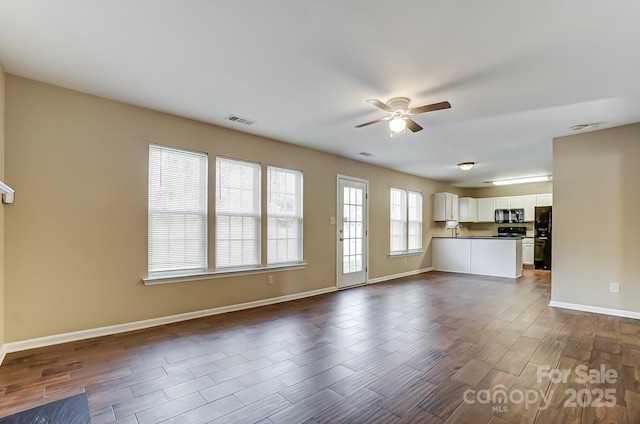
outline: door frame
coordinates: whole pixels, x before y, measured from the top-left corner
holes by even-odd
[[[337,174],[336,183],[336,227],[335,231],[336,255],[336,287],[338,290],[350,288],[368,284],[369,280],[368,276],[369,260],[369,238],[368,234],[369,230],[369,181],[365,179],[349,176],[341,174]],[[364,274],[364,282],[358,283],[342,287],[340,285],[340,279],[343,259],[341,255],[342,251],[340,247],[340,224],[343,218],[343,213],[341,201],[340,184],[340,180],[347,180],[364,184],[365,186],[365,198],[364,202],[365,208],[365,212],[364,217],[365,221],[363,250],[365,258],[364,265],[365,269]]]

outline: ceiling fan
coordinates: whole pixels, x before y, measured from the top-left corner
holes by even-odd
[[[446,101],[422,106],[409,109],[409,105],[410,99],[403,97],[395,97],[384,103],[377,99],[367,100],[367,102],[389,113],[389,116],[381,118],[355,126],[355,128],[359,128],[383,121],[389,121],[389,127],[392,132],[390,136],[393,136],[393,131],[397,133],[402,132],[407,128],[413,132],[421,131],[423,128],[412,119],[411,116],[422,113],[451,108],[450,103]]]

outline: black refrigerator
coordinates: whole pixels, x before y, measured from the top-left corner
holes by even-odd
[[[552,221],[552,206],[545,206],[543,207],[535,207],[534,240],[534,269],[551,270]]]

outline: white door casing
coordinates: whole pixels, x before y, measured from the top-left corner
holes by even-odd
[[[366,283],[368,278],[368,181],[356,178],[338,175],[337,200],[337,261],[336,265],[337,271],[337,288],[345,288]]]

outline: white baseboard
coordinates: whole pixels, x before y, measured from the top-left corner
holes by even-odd
[[[554,301],[550,301],[549,306],[567,309],[593,313],[602,314],[635,319],[640,319],[640,313],[630,311],[606,308],[594,306],[561,302]]]
[[[193,319],[263,306],[330,293],[336,291],[336,286],[321,289],[239,304],[157,318],[91,329],[84,330],[7,343],[0,346],[0,366],[7,353],[17,352],[32,349],[87,339],[132,331]],[[431,271],[433,267],[370,279],[367,284],[373,284],[398,278],[415,275]]]
[[[427,272],[433,271],[433,266],[428,268],[420,269],[406,272],[397,274],[374,278],[368,280],[368,284],[373,284],[382,282],[399,278],[404,277],[415,275]]]
[[[31,349],[109,335],[148,328],[198,318],[274,304],[328,293],[336,291],[335,286],[321,289],[239,304],[186,313],[134,322],[73,332],[42,337],[28,340],[6,343],[0,348],[0,366],[6,353],[16,352]]]
[[[2,364],[7,353],[6,349],[6,345],[2,344],[0,347],[0,365]]]

